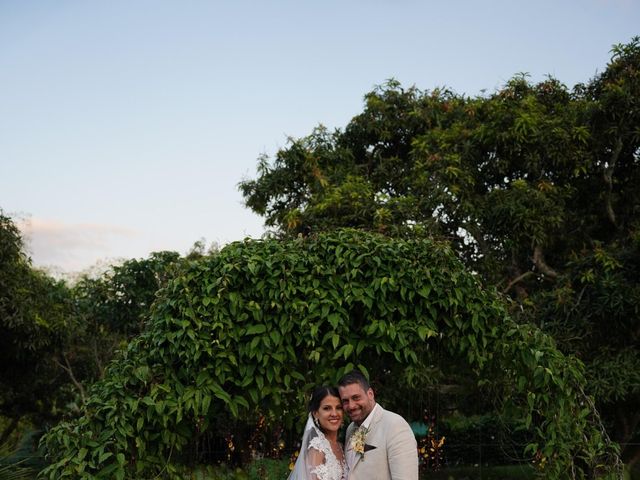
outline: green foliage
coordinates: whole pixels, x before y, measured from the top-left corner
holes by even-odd
[[[488,467],[479,466],[453,468],[430,473],[428,477],[429,480],[523,480],[536,478],[536,471],[531,467],[527,465],[489,467]]]
[[[535,433],[536,441],[526,448],[547,458],[546,477],[561,478],[569,468],[580,478],[598,470],[615,470],[611,460],[614,450],[601,434],[587,397],[581,391],[584,379],[580,362],[557,351],[552,339],[533,326],[516,324],[506,313],[503,302],[494,294],[481,289],[474,275],[468,274],[447,245],[429,240],[394,240],[376,235],[348,230],[288,241],[249,241],[228,245],[217,255],[190,262],[162,291],[150,314],[148,327],[109,368],[104,379],[93,386],[81,418],[54,427],[43,439],[52,464],[42,474],[49,478],[141,478],[160,474],[180,478],[179,455],[190,440],[203,432],[222,435],[232,422],[250,422],[262,414],[281,419],[289,425],[299,424],[310,386],[324,382],[334,382],[342,373],[357,366],[387,365],[400,370],[415,369],[437,347],[464,359],[479,382],[499,371],[502,414]],[[413,376],[412,390],[425,387],[418,376]]]
[[[79,280],[74,287],[74,295],[80,314],[91,317],[91,322],[103,325],[113,331],[125,334],[134,335],[140,332],[143,328],[143,322],[154,300],[157,290],[166,284],[181,257],[175,252],[164,251],[151,253],[148,259],[131,259],[110,268],[98,278],[84,277]]]
[[[32,268],[30,260],[25,254],[22,238],[13,221],[0,210],[0,415],[13,419],[13,425],[25,415],[40,421],[53,417],[65,396],[60,390],[62,383],[54,357],[61,349],[72,309],[69,291],[63,283],[56,281],[42,272]],[[6,434],[0,436],[0,442],[4,441]]]
[[[223,464],[219,465],[201,465],[194,468],[186,468],[180,472],[181,476],[190,480],[279,480],[288,478],[290,472],[288,460],[258,459],[253,461],[243,469],[238,467],[233,468]]]
[[[531,321],[553,335],[562,351],[576,355],[586,363],[590,394],[594,394],[612,437],[625,445],[624,458],[640,463],[640,404],[637,386],[640,337],[638,279],[640,251],[640,36],[615,47],[606,69],[590,81],[570,89],[552,77],[533,85],[524,75],[518,75],[492,94],[471,99],[440,88],[430,92],[391,81],[366,95],[363,112],[332,134],[320,129],[301,139],[294,139],[271,160],[261,158],[257,178],[239,184],[247,205],[265,218],[265,224],[284,237],[350,226],[401,237],[427,236],[447,240],[467,267],[515,300],[513,312],[523,321]]]
[[[14,222],[0,211],[0,444],[25,432],[25,424],[39,428],[59,420],[63,412],[70,413],[83,403],[86,386],[102,375],[103,365],[113,357],[114,350],[125,345],[130,336],[143,329],[143,320],[160,286],[165,284],[178,263],[178,254],[170,252],[154,253],[146,260],[131,260],[112,268],[98,279],[83,278],[73,289],[33,268],[30,260],[24,252],[23,240]],[[13,463],[3,466],[2,474],[28,474],[21,459],[18,466]]]
[[[258,480],[265,479],[280,479],[287,478],[290,472],[288,462],[279,460],[263,459],[252,462],[247,471],[249,478]]]
[[[5,480],[32,479],[36,478],[38,473],[45,465],[41,454],[36,449],[41,432],[32,430],[27,428],[17,442],[8,440],[0,445],[0,480]]]
[[[185,478],[192,480],[281,480],[287,478],[289,471],[286,461],[258,460],[250,464],[246,470],[237,469],[233,470],[223,465],[219,466],[204,466],[189,470]],[[453,467],[444,469],[440,471],[431,472],[419,478],[426,480],[465,480],[513,480],[532,479],[536,477],[536,472],[530,465],[517,465],[519,466],[487,467],[481,466],[461,468]]]
[[[0,480],[27,480],[35,478],[37,476],[38,470],[29,467],[24,465],[26,459],[14,459],[15,455],[8,446],[8,442],[0,445]]]
[[[68,363],[68,368],[75,376],[84,395],[84,384],[89,384],[103,376],[106,364],[112,359],[115,351],[126,347],[129,340],[142,331],[151,306],[156,297],[156,292],[166,284],[182,262],[178,253],[165,251],[151,253],[149,257],[144,259],[132,259],[111,267],[98,277],[82,276],[71,289],[77,328],[69,334],[65,344],[65,359]]]

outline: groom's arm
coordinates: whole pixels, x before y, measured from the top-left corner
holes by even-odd
[[[390,430],[387,443],[387,456],[392,480],[418,480],[418,466],[417,443],[414,435],[408,423],[401,417],[397,416],[394,420],[393,426]]]

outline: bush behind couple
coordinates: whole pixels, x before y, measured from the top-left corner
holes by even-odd
[[[360,371],[354,370],[343,376],[338,383],[338,387],[319,387],[313,393],[308,406],[309,414],[302,441],[299,456],[288,480],[418,480],[418,460],[415,436],[406,420],[399,415],[384,409],[375,400],[374,392],[365,376]],[[344,448],[339,442],[338,433],[342,425],[344,411],[352,421],[346,431]]]

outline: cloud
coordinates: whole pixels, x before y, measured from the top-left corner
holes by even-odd
[[[120,241],[137,237],[139,233],[131,229],[118,226],[95,224],[69,224],[58,221],[38,218],[30,218],[17,223],[25,239],[27,250],[36,266],[57,268],[68,272],[83,269],[101,259],[112,256],[113,246]]]

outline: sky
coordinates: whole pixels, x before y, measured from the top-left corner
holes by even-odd
[[[551,75],[569,87],[588,81],[606,68],[612,46],[640,34],[640,0],[421,0],[236,0],[232,1],[124,0],[95,1],[77,0],[0,0],[0,209],[20,226],[34,265],[62,274],[82,271],[132,258],[145,258],[153,251],[170,250],[185,254],[198,241],[219,246],[248,237],[258,238],[264,233],[263,220],[245,207],[237,183],[255,177],[258,156],[272,156],[292,138],[303,137],[320,124],[332,129],[343,127],[363,109],[363,95],[391,78],[423,90],[445,87],[468,96],[492,94],[516,74],[527,72],[534,83]]]

